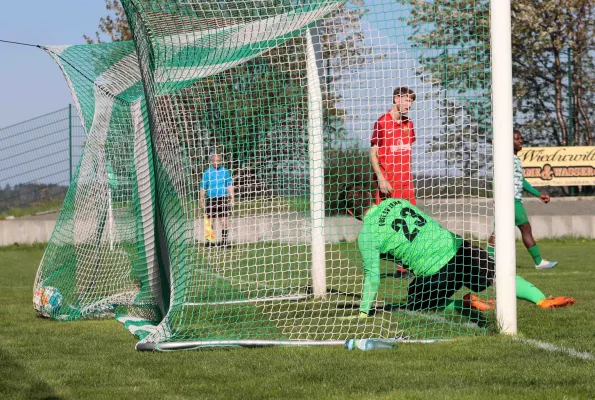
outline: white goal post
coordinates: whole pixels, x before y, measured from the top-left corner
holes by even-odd
[[[512,78],[511,24],[510,0],[491,0],[491,40],[493,127],[494,186],[495,216],[495,228],[497,240],[496,250],[496,308],[498,322],[501,333],[510,334],[517,334],[516,275],[515,229],[513,222],[514,218],[513,161],[512,143],[513,141]]]
[[[322,96],[314,46],[309,28],[306,32],[306,48],[308,95],[308,144],[310,179],[311,241],[312,263],[312,282],[314,298],[326,298],[326,271],[324,225],[325,218],[324,181],[324,164]]]

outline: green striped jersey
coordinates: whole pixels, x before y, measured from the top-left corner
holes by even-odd
[[[523,175],[522,164],[520,158],[516,155],[514,155],[514,195],[516,200],[522,200],[523,188]]]

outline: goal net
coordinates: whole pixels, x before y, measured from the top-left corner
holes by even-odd
[[[413,312],[405,306],[412,275],[400,271],[394,261],[380,261],[380,285],[367,318],[358,318],[365,291],[363,262],[356,241],[362,223],[347,215],[340,199],[345,186],[356,184],[373,193],[376,187],[370,156],[371,141],[392,161],[395,191],[407,194],[426,215],[473,244],[483,246],[491,231],[491,185],[489,1],[476,0],[444,1],[390,0],[247,0],[225,1],[187,0],[122,0],[134,41],[44,48],[62,68],[87,134],[85,149],[35,280],[35,309],[59,321],[114,316],[139,338],[140,349],[168,349],[223,345],[304,344],[338,343],[350,337],[422,340],[484,334],[488,329],[484,319],[459,310],[433,309]],[[412,89],[415,100],[396,130],[383,134],[376,122],[395,108],[394,88]],[[461,290],[452,297],[460,300],[467,291]],[[388,135],[386,142],[378,142],[378,135]],[[491,288],[479,295],[492,296]]]

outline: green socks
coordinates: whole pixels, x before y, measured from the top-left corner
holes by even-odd
[[[536,244],[531,247],[527,249],[533,259],[535,263],[535,265],[539,265],[542,261],[543,260],[540,253],[538,246]],[[492,246],[488,244],[487,251],[490,257],[495,261],[495,248]]]
[[[519,276],[516,276],[516,297],[520,299],[526,300],[536,304],[541,300],[546,299],[546,296],[536,287],[531,283]]]
[[[538,247],[537,244],[536,244],[531,247],[527,249],[534,261],[536,265],[539,265],[542,261],[543,260],[542,258]]]
[[[465,309],[463,300],[457,299],[458,300],[448,299],[444,306],[443,305],[443,310],[448,312],[459,311],[464,310]]]
[[[516,276],[516,298],[524,300],[537,304],[541,300],[546,299],[546,296],[536,287],[531,283],[519,276]],[[442,308],[446,311],[450,311],[451,312],[456,310],[458,311],[464,309],[464,304],[462,300],[455,300],[449,299]]]

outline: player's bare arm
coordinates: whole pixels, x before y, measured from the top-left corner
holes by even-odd
[[[393,189],[389,182],[385,178],[380,167],[378,156],[378,146],[374,145],[370,149],[370,160],[374,171],[377,178],[380,192],[384,194],[390,194]]]
[[[230,205],[233,207],[235,205],[234,192],[234,188],[232,184],[231,186],[227,187],[228,192],[230,199]]]
[[[200,192],[200,204],[203,210],[205,209],[206,205],[205,199],[206,191],[203,189],[201,189]]]

